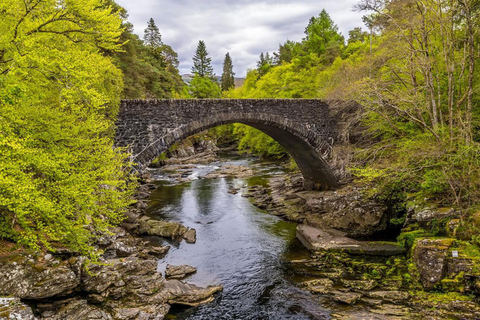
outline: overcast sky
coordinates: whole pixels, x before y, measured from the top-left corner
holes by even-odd
[[[244,77],[247,69],[255,67],[260,53],[277,51],[279,44],[289,40],[300,41],[304,35],[304,30],[311,16],[318,16],[322,9],[326,9],[344,36],[348,39],[348,31],[357,26],[364,28],[361,18],[362,14],[357,12],[352,12],[352,6],[359,0],[265,0],[261,1],[247,0],[116,0],[129,12],[129,21],[135,26],[135,33],[142,38],[148,19],[153,18],[160,30],[163,42],[171,46],[179,55],[181,74],[190,73],[192,65],[192,59],[199,40],[204,40],[216,74],[221,76],[224,57],[228,51],[231,55],[236,76]]]

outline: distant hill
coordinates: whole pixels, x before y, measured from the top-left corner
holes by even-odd
[[[186,83],[188,85],[190,83],[194,76],[193,74],[183,74],[181,77],[185,84]],[[237,88],[243,85],[245,78],[239,78],[235,77],[235,88]],[[215,79],[216,77],[218,83],[220,84],[221,80],[221,76],[215,76]]]

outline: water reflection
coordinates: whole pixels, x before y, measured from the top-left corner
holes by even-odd
[[[201,179],[179,184],[159,184],[159,188],[152,193],[149,213],[166,219],[180,222],[197,230],[197,244],[180,243],[173,247],[165,258],[159,262],[159,270],[164,272],[166,264],[188,264],[196,267],[198,271],[187,279],[188,282],[204,286],[214,284],[221,284],[225,287],[214,303],[198,308],[174,308],[172,312],[176,319],[328,319],[328,313],[319,307],[319,303],[314,296],[300,290],[288,280],[289,267],[285,260],[289,253],[289,248],[296,247],[295,230],[296,225],[265,213],[255,207],[240,194],[230,194],[226,191],[233,186],[245,186],[252,183],[258,183],[262,176],[248,179]],[[278,168],[269,168],[267,173],[272,174]],[[308,254],[301,246],[295,250]],[[198,175],[194,168],[192,174]]]

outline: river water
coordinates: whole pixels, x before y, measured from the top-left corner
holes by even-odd
[[[329,312],[322,308],[318,298],[298,288],[293,280],[295,273],[290,267],[289,260],[306,258],[308,253],[295,237],[296,224],[284,221],[255,207],[242,194],[249,185],[264,183],[269,176],[281,173],[281,169],[272,165],[262,165],[250,159],[238,157],[207,165],[200,165],[186,172],[188,182],[179,183],[158,172],[154,175],[157,181],[158,187],[152,194],[150,200],[149,214],[162,219],[179,222],[186,226],[195,228],[197,232],[197,242],[193,244],[170,242],[171,248],[166,257],[159,261],[159,270],[163,273],[167,264],[179,265],[186,264],[196,267],[198,271],[184,281],[203,286],[221,284],[225,289],[218,295],[213,303],[196,308],[174,307],[168,317],[172,319],[330,319]],[[226,165],[252,165],[258,169],[256,176],[243,179],[226,178],[202,179],[204,175]],[[227,193],[233,187],[241,188],[238,194]]]

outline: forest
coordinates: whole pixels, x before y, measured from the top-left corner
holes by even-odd
[[[18,245],[36,250],[51,249],[60,244],[95,259],[98,255],[93,245],[94,241],[123,219],[123,213],[131,203],[136,185],[125,150],[113,147],[114,123],[121,98],[310,98],[355,100],[366,109],[361,120],[365,128],[365,138],[353,151],[351,173],[356,182],[372,184],[372,192],[384,197],[397,197],[404,203],[431,203],[454,206],[462,212],[462,237],[480,244],[480,153],[479,48],[480,2],[476,0],[361,0],[354,9],[363,12],[366,31],[359,27],[343,36],[325,9],[305,23],[304,38],[299,41],[287,40],[273,53],[260,53],[256,68],[248,71],[244,84],[234,89],[233,57],[226,53],[220,82],[214,75],[205,42],[200,39],[193,60],[193,78],[187,86],[178,73],[178,57],[173,48],[162,41],[161,32],[151,18],[142,39],[134,33],[126,11],[112,0],[57,1],[49,0],[5,0],[0,3],[0,180],[0,239],[3,249]],[[249,127],[236,124],[215,129],[208,134],[216,139],[226,136],[238,142],[239,148],[265,157],[288,158],[284,150],[269,137]]]

